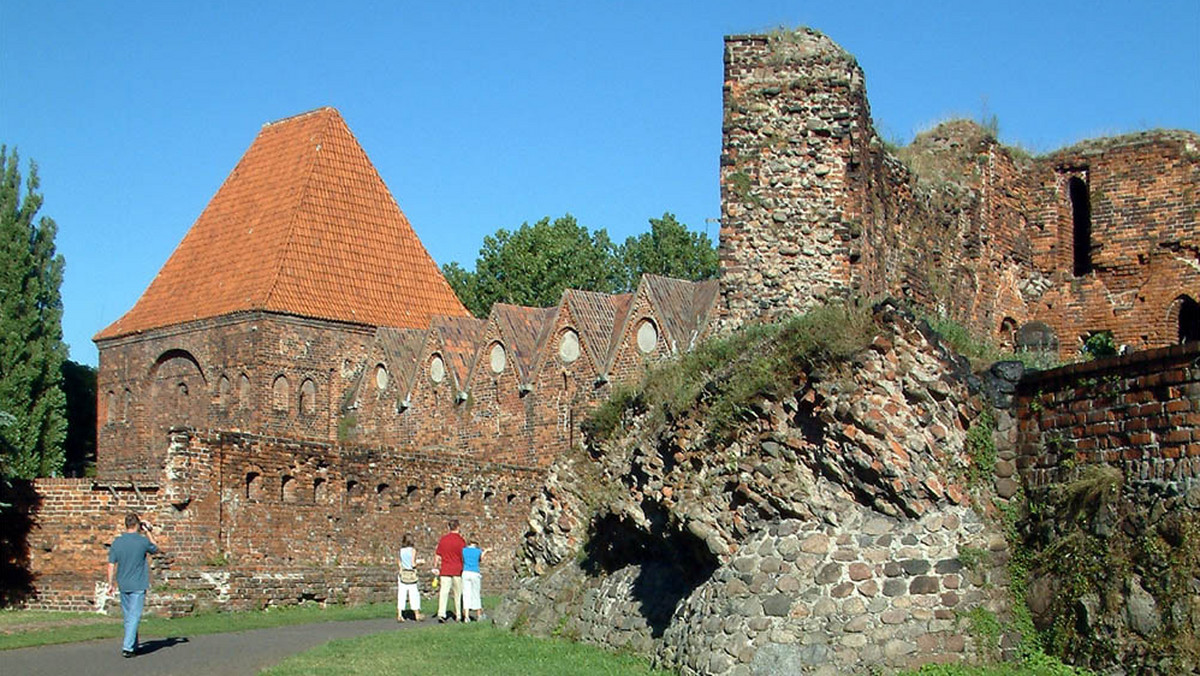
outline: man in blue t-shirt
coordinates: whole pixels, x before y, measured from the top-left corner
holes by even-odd
[[[113,589],[114,578],[119,588],[124,627],[122,654],[126,659],[135,656],[138,646],[137,635],[149,582],[149,571],[147,555],[157,553],[159,549],[154,541],[151,524],[141,520],[137,514],[130,512],[125,517],[126,532],[116,538],[109,548],[107,574],[109,590]]]

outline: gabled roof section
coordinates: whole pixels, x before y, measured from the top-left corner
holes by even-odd
[[[417,237],[387,187],[338,112],[328,106],[266,125],[132,309],[94,337],[99,340],[241,311],[265,311],[376,326],[425,329],[433,315],[464,316],[468,314]]]
[[[716,298],[718,284],[716,280],[694,282],[647,274],[642,278],[642,286],[663,325],[662,330],[669,341],[670,349],[675,352],[691,349],[697,336],[708,320]]]
[[[488,321],[471,317],[458,317],[438,316],[433,318],[429,331],[433,337],[430,343],[430,351],[436,351],[440,353],[458,388],[464,388],[472,365],[486,326]]]
[[[596,292],[569,289],[564,292],[562,304],[565,305],[587,351],[597,369],[603,374],[608,365],[608,358],[616,327],[629,305],[632,294],[613,295]]]
[[[396,380],[401,397],[406,396],[410,390],[418,368],[418,359],[427,337],[427,331],[416,329],[400,329],[389,327],[380,327],[376,333],[376,339],[382,356],[388,369]]]
[[[557,307],[549,308],[536,308],[497,303],[492,308],[490,319],[496,323],[498,329],[506,350],[513,355],[520,381],[525,384],[531,381],[533,374],[534,362],[548,324],[552,322],[557,312]]]

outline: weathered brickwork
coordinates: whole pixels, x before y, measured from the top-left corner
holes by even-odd
[[[374,328],[264,313],[245,313],[101,342],[98,380],[98,470],[101,478],[156,480],[161,469],[167,430],[176,426],[243,431],[305,439],[335,440],[340,416],[340,398],[361,366],[373,338]]]
[[[213,605],[228,597],[251,607],[302,600],[310,592],[283,584],[267,584],[262,580],[304,580],[319,587],[327,577],[354,578],[359,573],[375,583],[357,583],[372,600],[388,599],[395,550],[402,534],[411,533],[422,556],[432,561],[432,550],[450,518],[461,520],[463,532],[497,547],[488,564],[489,586],[504,587],[511,574],[512,541],[528,517],[530,500],[542,482],[542,470],[477,461],[467,457],[220,432],[198,434],[184,428],[172,431],[160,484],[103,484],[83,479],[38,481],[37,488],[43,499],[33,515],[37,527],[30,538],[31,566],[39,574],[33,607],[89,609],[96,603],[96,584],[103,580],[105,547],[121,530],[121,517],[129,509],[143,514],[160,528],[164,554],[155,558],[156,606],[185,611],[198,598]],[[240,592],[221,591],[229,579],[240,580]],[[344,591],[320,596],[322,600],[346,596]]]
[[[489,565],[490,585],[506,585],[511,575],[511,554],[546,466],[580,439],[580,427],[589,410],[607,397],[613,384],[640,377],[646,366],[688,348],[708,331],[716,311],[716,282],[694,283],[647,276],[635,293],[615,296],[569,291],[557,308],[496,307],[487,321],[439,316],[427,330],[378,328],[266,313],[244,313],[100,341],[99,478],[61,486],[36,517],[55,537],[36,542],[45,553],[30,565],[41,577],[34,606],[85,608],[95,604],[97,568],[125,510],[145,511],[163,525],[164,556],[157,563],[165,588],[154,603],[175,613],[205,603],[237,607],[290,602],[358,571],[369,580],[388,568],[401,534],[412,533],[422,551],[430,551],[449,517],[497,550]],[[363,595],[386,599],[387,585],[365,586]],[[75,521],[75,505],[87,505],[93,517]],[[270,580],[304,580],[293,588]]]
[[[897,157],[879,140],[872,124],[862,71],[851,56],[815,30],[764,36],[735,36],[726,39],[724,147],[722,157],[722,292],[732,324],[756,317],[798,312],[828,298],[893,296],[907,298],[961,320],[1003,344],[1012,344],[1017,329],[1034,321],[1046,324],[1056,335],[1060,357],[1073,356],[1090,333],[1110,330],[1119,344],[1145,349],[1178,343],[1182,332],[1197,333],[1194,304],[1200,292],[1200,245],[1195,224],[1200,198],[1200,135],[1179,131],[1150,132],[1088,142],[1034,159],[1012,153],[974,123],[948,123],[920,136]]]
[[[1200,343],[1188,344],[1073,365],[1028,375],[1021,381],[1014,410],[1018,413],[1018,466],[1027,485],[1038,486],[1070,480],[1082,465],[1105,464],[1120,468],[1128,481],[1192,482],[1200,477]]]

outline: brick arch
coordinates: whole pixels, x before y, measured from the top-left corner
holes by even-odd
[[[273,411],[280,413],[287,413],[290,407],[290,385],[288,377],[283,374],[278,374],[272,381],[272,394],[271,398]]]
[[[151,444],[156,444],[165,439],[167,429],[178,426],[203,427],[206,421],[205,415],[210,398],[207,391],[207,381],[198,360],[188,351],[181,349],[170,349],[160,354],[149,369],[150,390],[146,412],[150,418]]]
[[[1183,343],[1200,341],[1200,305],[1189,294],[1180,294],[1168,305],[1167,317],[1168,325],[1176,328],[1176,339],[1178,343]]]
[[[317,392],[316,385],[313,379],[309,378],[305,378],[301,384],[299,391],[298,409],[301,415],[307,416],[311,416],[315,415],[317,411],[316,400]]]

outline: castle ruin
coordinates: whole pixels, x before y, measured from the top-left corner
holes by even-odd
[[[1196,237],[1200,136],[1188,131],[1155,131],[1087,142],[1034,159],[1015,153],[971,123],[949,123],[920,136],[897,156],[875,134],[860,68],[852,57],[816,31],[790,33],[726,37],[719,280],[696,283],[646,275],[630,295],[567,291],[553,309],[496,305],[486,319],[469,318],[337,111],[324,108],[266,125],[133,309],[99,334],[98,477],[38,480],[30,502],[29,567],[34,573],[32,607],[83,608],[93,604],[106,545],[123,509],[148,510],[163,527],[168,555],[157,560],[158,602],[174,613],[210,605],[241,609],[296,601],[385,599],[392,593],[391,558],[400,534],[411,531],[428,551],[448,517],[503,551],[515,549],[547,495],[542,488],[553,462],[581,442],[581,422],[615,387],[729,326],[801,312],[824,301],[892,296],[952,317],[1005,345],[1073,356],[1087,336],[1104,330],[1132,350],[1150,350],[1200,338],[1200,244]],[[1189,435],[1164,471],[1197,476],[1200,448]],[[493,563],[498,576],[512,566],[513,550]],[[969,519],[955,498],[952,523]]]

